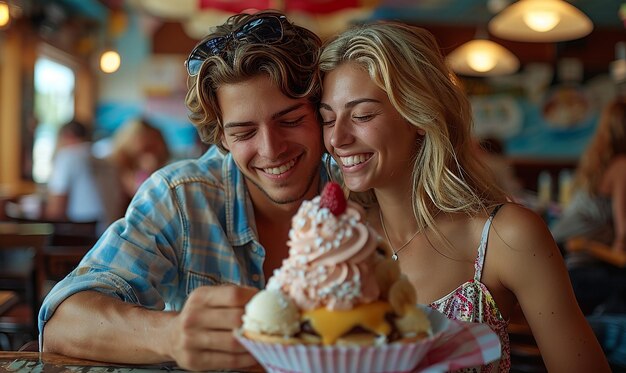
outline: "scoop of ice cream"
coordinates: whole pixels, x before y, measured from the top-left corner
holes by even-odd
[[[292,336],[300,331],[300,316],[298,308],[291,299],[279,291],[266,290],[262,290],[255,295],[247,304],[245,308],[245,313],[243,317],[243,330],[257,333],[282,336],[287,337]]]
[[[417,295],[415,290],[408,279],[405,275],[401,275],[390,287],[388,296],[388,300],[394,311],[397,315],[404,315],[405,311],[407,307],[412,308],[417,304]]]
[[[289,234],[289,256],[268,282],[268,288],[281,290],[295,301],[300,309],[307,310],[324,307],[330,310],[343,310],[350,309],[359,304],[368,303],[378,299],[380,292],[373,267],[376,261],[377,233],[363,222],[364,210],[349,200],[345,209],[340,209],[341,213],[336,216],[330,209],[323,206],[322,198],[318,196],[310,201],[304,201],[292,221],[292,228]]]
[[[389,298],[389,292],[393,284],[399,280],[401,276],[401,271],[397,261],[390,258],[385,258],[377,263],[374,271],[381,294],[381,299],[388,300]],[[380,247],[380,241],[379,244]]]
[[[406,307],[405,310],[404,315],[395,319],[394,323],[400,334],[403,338],[409,338],[423,336],[421,337],[427,336],[432,334],[431,324],[426,313],[414,306],[412,307]]]

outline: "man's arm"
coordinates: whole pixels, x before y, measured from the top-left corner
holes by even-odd
[[[185,369],[233,369],[252,364],[252,359],[233,338],[232,329],[240,325],[243,306],[255,291],[231,286],[200,287],[188,294],[179,281],[186,281],[180,263],[185,260],[184,252],[189,249],[184,243],[195,240],[210,245],[205,237],[195,237],[186,228],[182,206],[206,206],[202,211],[207,211],[212,207],[204,198],[185,199],[185,197],[204,196],[205,187],[195,183],[187,186],[186,193],[181,193],[182,199],[170,188],[170,182],[165,171],[155,175],[144,184],[131,204],[124,219],[117,221],[107,230],[74,271],[52,289],[44,301],[39,314],[39,327],[44,350],[81,358],[112,362],[146,364],[174,361]],[[167,305],[181,311],[176,313],[162,311]],[[202,215],[203,221],[210,221],[208,217]],[[219,228],[217,220],[213,225]]]
[[[49,194],[46,198],[45,210],[44,214],[44,218],[51,220],[62,220],[66,219],[66,214],[67,202],[68,198],[66,194]]]
[[[66,218],[66,212],[68,200],[68,194],[72,180],[72,172],[76,167],[76,159],[69,154],[67,149],[60,149],[55,158],[50,177],[47,184],[47,193],[44,214],[44,218],[52,220],[62,220]]]
[[[240,327],[244,304],[257,292],[253,289],[230,286],[200,287],[192,292],[181,312],[154,311],[92,291],[80,292],[66,299],[47,323],[43,335],[43,351],[98,361],[137,364],[152,364],[174,361],[182,368],[192,370],[227,369],[239,369],[254,366],[256,362],[234,338],[231,330]]]

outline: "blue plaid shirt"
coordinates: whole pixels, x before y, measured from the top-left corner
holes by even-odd
[[[96,244],[86,255],[76,269],[54,287],[45,299],[39,313],[39,330],[41,334],[45,325],[61,302],[75,293],[86,290],[95,290],[154,310],[180,310],[190,292],[203,285],[230,284],[262,288],[266,285],[263,270],[265,251],[258,241],[252,205],[243,177],[230,154],[224,155],[215,146],[197,160],[180,161],[158,171],[142,185],[130,205],[124,218],[112,224]],[[328,179],[324,167],[320,166],[322,186]]]

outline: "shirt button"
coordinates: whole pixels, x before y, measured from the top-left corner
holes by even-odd
[[[260,280],[260,276],[258,274],[254,274],[252,275],[252,279],[254,282],[258,282]]]

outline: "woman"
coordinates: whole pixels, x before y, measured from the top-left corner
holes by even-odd
[[[604,108],[594,135],[582,156],[574,178],[574,197],[565,209],[561,217],[552,228],[553,237],[561,245],[565,246],[568,240],[575,237],[582,237],[607,244],[617,253],[625,255],[626,247],[626,98],[621,97],[609,102]],[[567,253],[566,260],[576,297],[584,313],[624,313],[625,307],[624,287],[615,285],[626,283],[626,271],[592,257],[583,251]]]
[[[454,75],[446,65],[433,36],[425,30],[398,23],[384,22],[350,29],[326,44],[321,57],[324,90],[320,109],[326,147],[340,167],[346,187],[354,192],[352,197],[368,207],[368,220],[388,241],[396,259],[418,291],[418,303],[429,304],[451,318],[489,324],[501,338],[503,353],[500,363],[482,367],[481,371],[507,371],[510,366],[507,326],[509,315],[519,301],[549,371],[610,371],[607,363],[592,331],[578,308],[562,259],[550,233],[540,217],[521,206],[507,202],[506,194],[499,190],[487,169],[477,161],[472,149],[470,105]]]
[[[564,243],[567,239],[577,236],[581,236],[602,241],[612,246],[613,251],[622,252],[626,251],[626,98],[618,98],[609,103],[604,109],[595,133],[589,145],[581,158],[574,181],[575,196],[564,212],[563,216],[555,225],[552,231],[557,242]]]
[[[160,130],[154,126],[145,118],[132,119],[115,133],[111,160],[118,170],[123,194],[122,208],[125,210],[141,184],[154,172],[167,164],[170,160],[170,153],[164,137]]]

